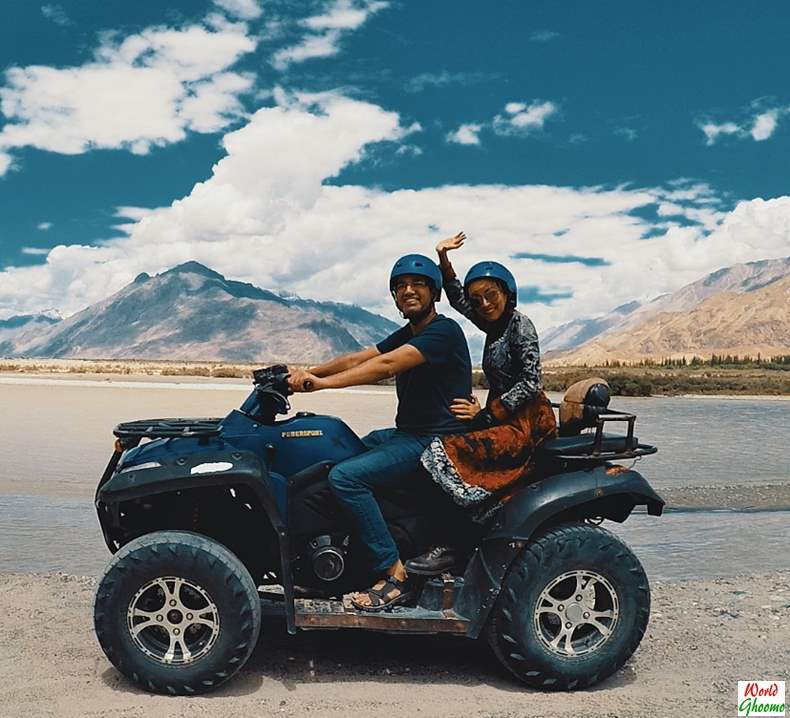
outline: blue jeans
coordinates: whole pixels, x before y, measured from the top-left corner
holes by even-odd
[[[372,491],[379,487],[405,485],[413,481],[414,471],[421,469],[420,456],[433,437],[412,434],[394,429],[380,429],[372,432],[361,439],[369,451],[341,462],[330,470],[328,479],[335,496],[350,515],[360,537],[374,557],[373,572],[382,572],[393,565],[399,558],[398,550]]]

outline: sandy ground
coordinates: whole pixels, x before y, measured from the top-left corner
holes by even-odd
[[[523,689],[501,670],[483,645],[463,638],[394,637],[360,632],[305,632],[289,638],[279,622],[266,621],[256,650],[243,672],[215,694],[193,698],[172,698],[145,694],[128,683],[105,659],[92,632],[91,605],[95,579],[57,574],[44,576],[0,575],[0,716],[10,718],[123,716],[243,718],[272,715],[285,716],[487,716],[494,718],[532,716],[632,718],[678,716],[735,716],[738,679],[787,679],[790,662],[790,571],[734,578],[654,584],[651,624],[639,650],[622,671],[590,691],[567,694],[550,694]]]
[[[30,379],[50,379],[116,383],[136,382],[185,383],[206,387],[213,384],[236,384],[248,386],[254,369],[261,365],[253,363],[191,362],[156,360],[89,360],[67,359],[9,359],[0,357],[0,382]],[[744,393],[727,394],[714,390],[699,394],[692,393],[673,395],[653,394],[653,398],[672,396],[693,399],[721,399],[790,401],[790,393],[785,389],[778,394],[764,392],[778,390],[762,388],[763,393],[752,394]],[[473,370],[473,378],[477,387],[482,370],[476,366]],[[588,372],[595,373],[596,369],[591,367]]]
[[[715,510],[734,509],[746,511],[777,510],[790,510],[790,484],[767,484],[763,485],[727,485],[711,487],[700,486],[682,487],[663,487],[658,491],[666,503],[666,508],[670,510]]]
[[[145,694],[127,682],[107,661],[93,636],[91,610],[94,579],[57,574],[42,576],[0,574],[0,718],[102,716],[211,717],[294,716],[488,716],[492,718],[536,716],[628,718],[678,716],[734,716],[738,679],[787,679],[790,668],[790,571],[774,573],[703,581],[653,584],[653,613],[648,633],[636,654],[620,673],[591,691],[573,694],[546,694],[521,688],[499,667],[484,645],[458,638],[393,637],[359,632],[311,632],[288,637],[279,622],[266,621],[257,649],[244,671],[219,692],[199,698],[167,698]],[[661,492],[671,508],[790,508],[790,485],[662,488]],[[248,381],[231,378],[115,375],[40,375],[34,377],[0,376],[0,385],[33,381],[157,384],[157,388],[210,388],[243,392]],[[92,480],[58,484],[58,495],[89,496],[94,488]],[[381,392],[373,387],[360,394],[339,395],[333,401],[354,403],[367,416],[366,392]],[[95,439],[103,461],[109,445],[106,431]],[[14,493],[17,483],[0,476],[0,492]],[[26,482],[25,494],[44,492],[46,487]],[[81,453],[87,452],[88,433],[79,445]],[[746,565],[735,569],[745,574],[753,570]],[[199,398],[204,412],[208,395]]]

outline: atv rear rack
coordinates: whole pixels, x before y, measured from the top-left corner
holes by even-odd
[[[589,452],[567,453],[562,453],[559,445],[551,453],[555,458],[567,461],[601,461],[631,459],[656,453],[658,450],[654,445],[640,444],[634,436],[634,427],[637,416],[631,413],[607,409],[595,418],[595,430]],[[627,434],[615,437],[603,433],[606,422],[627,422]],[[569,439],[574,437],[561,437],[552,443],[560,444],[565,439]],[[621,444],[614,449],[610,448],[613,443]],[[552,402],[552,407],[559,408],[559,404]]]
[[[113,434],[121,440],[140,440],[144,438],[154,439],[159,438],[192,437],[206,438],[219,435],[221,428],[222,418],[161,418],[138,420],[120,423],[113,430]]]

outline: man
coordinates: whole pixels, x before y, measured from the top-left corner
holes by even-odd
[[[292,369],[289,383],[293,391],[309,391],[369,384],[395,376],[398,401],[396,428],[374,431],[362,439],[369,451],[338,464],[330,471],[329,480],[333,492],[351,516],[360,536],[374,557],[374,571],[386,576],[369,590],[352,596],[352,602],[359,610],[378,611],[405,601],[410,597],[406,584],[407,574],[373,493],[376,487],[404,484],[421,466],[419,457],[436,434],[463,432],[467,426],[449,410],[454,399],[471,395],[471,362],[465,337],[457,322],[436,313],[435,303],[441,296],[442,276],[437,265],[424,255],[412,254],[398,259],[390,275],[390,290],[398,308],[408,323],[375,346],[337,358],[310,371]]]

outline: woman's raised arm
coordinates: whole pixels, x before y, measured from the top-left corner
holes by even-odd
[[[460,248],[466,240],[466,236],[462,231],[454,236],[440,241],[436,246],[436,250],[439,257],[439,264],[443,280],[444,290],[451,306],[478,327],[484,331],[486,324],[479,316],[466,297],[463,287],[458,279],[453,267],[447,256],[448,251]]]

